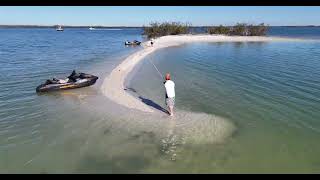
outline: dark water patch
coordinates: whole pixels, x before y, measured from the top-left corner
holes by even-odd
[[[137,173],[139,172],[151,162],[145,158],[136,156],[123,156],[115,157],[111,155],[109,158],[106,154],[106,156],[101,156],[87,155],[80,161],[79,165],[74,172],[75,173],[104,173],[108,174],[113,173]]]

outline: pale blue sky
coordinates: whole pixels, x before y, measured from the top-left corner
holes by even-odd
[[[2,6],[0,9],[0,24],[17,25],[17,24],[30,25],[53,25],[57,24],[68,25],[94,25],[117,26],[138,26],[147,25],[152,21],[175,21],[190,22],[193,26],[202,25],[217,25],[222,24],[227,25],[231,25],[237,22],[256,23],[263,22],[270,25],[320,25],[320,6],[315,7],[313,6],[264,6],[187,6],[97,6],[35,6]]]

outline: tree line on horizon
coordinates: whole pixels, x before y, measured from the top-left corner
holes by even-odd
[[[257,25],[244,23],[237,23],[236,25],[232,26],[222,26],[224,25],[216,26],[212,26],[206,27],[206,33],[211,34],[217,34],[235,36],[265,36],[269,28],[269,26],[268,26],[263,23]],[[148,26],[143,26],[143,35],[145,35],[149,38],[154,38],[169,35],[187,34],[192,33],[191,30],[191,24],[189,23],[173,22],[165,22],[161,23],[157,22],[153,22]]]

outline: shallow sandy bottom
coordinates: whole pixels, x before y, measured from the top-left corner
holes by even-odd
[[[144,49],[133,54],[128,57],[112,71],[108,77],[104,81],[102,85],[102,91],[104,95],[115,102],[124,106],[146,112],[154,112],[154,109],[127,93],[124,89],[124,83],[126,78],[136,65],[148,55],[154,52],[159,49],[172,46],[176,46],[181,45],[185,43],[200,42],[250,42],[283,41],[304,41],[299,39],[286,38],[270,37],[259,37],[251,36],[253,37],[233,36],[211,35],[183,35],[179,36],[166,36],[156,39],[153,47],[149,46],[150,42],[148,41],[143,44]]]
[[[125,82],[126,78],[136,65],[148,55],[159,49],[174,46],[178,46],[186,43],[199,42],[262,42],[273,41],[271,42],[304,41],[299,39],[268,37],[249,37],[233,36],[211,35],[180,35],[178,36],[166,36],[156,39],[154,46],[151,47],[149,41],[143,43],[143,49],[129,56],[112,71],[109,76],[107,76],[101,86],[102,92],[110,100],[131,110],[135,110],[137,113],[128,114],[126,119],[131,119],[126,126],[137,127],[144,118],[143,129],[150,123],[153,124],[154,129],[149,126],[149,128],[155,131],[163,131],[168,130],[167,134],[178,134],[190,143],[212,143],[221,142],[229,136],[231,135],[235,128],[235,127],[228,119],[209,114],[203,113],[188,112],[176,109],[175,117],[171,119],[164,113],[144,103],[139,99],[128,93],[125,89]],[[160,128],[164,124],[171,127]],[[139,119],[140,122],[135,121]]]

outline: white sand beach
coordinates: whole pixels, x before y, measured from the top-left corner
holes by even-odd
[[[104,95],[113,101],[117,103],[132,109],[135,109],[146,112],[154,112],[154,109],[147,105],[142,102],[125,91],[124,83],[127,76],[139,62],[143,59],[148,55],[154,52],[159,49],[168,47],[181,45],[185,43],[200,42],[256,42],[279,41],[304,41],[300,39],[289,38],[269,37],[247,36],[235,36],[213,35],[172,35],[170,36],[165,36],[155,39],[153,46],[150,46],[150,41],[145,42],[142,44],[143,48],[142,50],[133,54],[128,57],[111,72],[109,76],[106,77],[102,85],[102,91]]]

